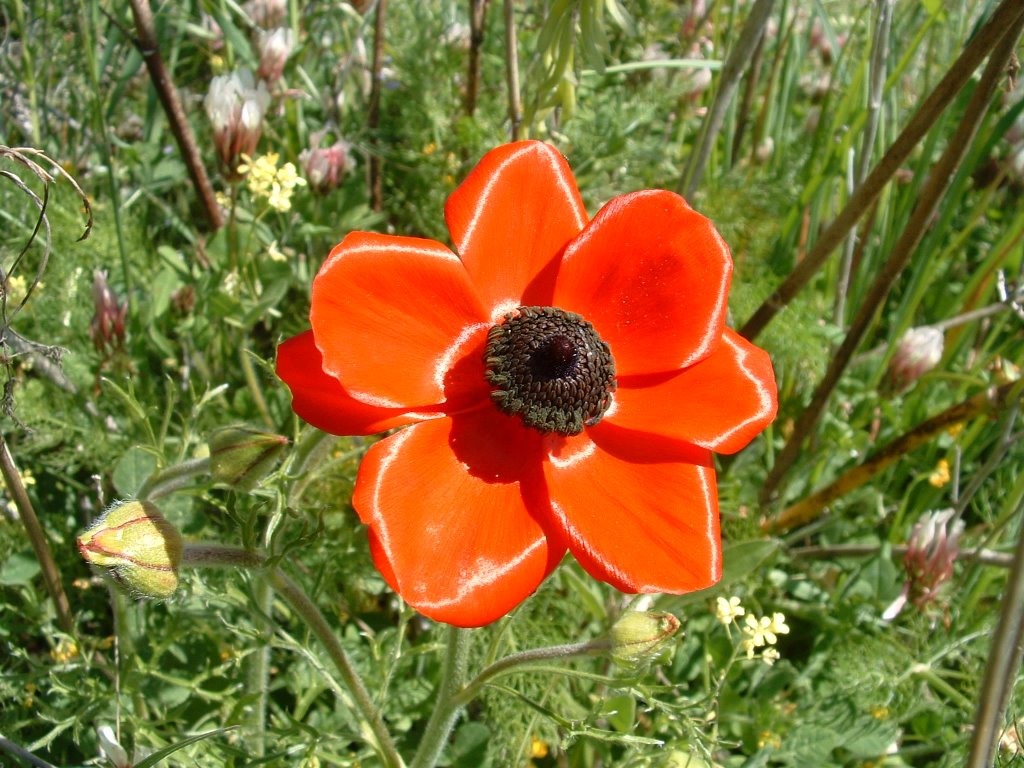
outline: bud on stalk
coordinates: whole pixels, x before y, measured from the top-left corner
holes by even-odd
[[[258,430],[244,425],[221,427],[212,433],[209,440],[210,458],[210,467],[214,480],[230,485],[243,492],[252,490],[273,468],[289,441],[283,436]]]
[[[617,660],[630,664],[637,664],[650,659],[658,653],[679,628],[680,621],[672,614],[656,612],[640,612],[634,611],[624,614],[611,628],[612,654]]]
[[[132,592],[141,596],[159,599],[170,597],[178,587],[178,573],[183,551],[183,542],[179,533],[161,514],[155,505],[146,501],[131,501],[114,505],[77,539],[77,545],[83,557]]]

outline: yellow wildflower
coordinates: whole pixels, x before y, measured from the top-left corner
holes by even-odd
[[[949,462],[943,458],[937,463],[936,467],[929,476],[928,481],[933,487],[940,488],[949,483],[951,478]]]
[[[759,734],[757,743],[758,747],[762,749],[769,746],[775,748],[781,747],[781,740],[779,736],[770,731],[766,730]]]
[[[237,168],[238,173],[247,177],[247,185],[253,196],[266,198],[270,207],[283,212],[291,209],[291,198],[295,188],[306,184],[306,180],[299,176],[293,163],[288,162],[278,168],[279,154],[272,152],[254,159],[243,153],[242,162]]]
[[[530,758],[543,758],[547,756],[549,752],[548,744],[538,737],[534,736],[531,740],[530,751]]]
[[[766,665],[771,666],[781,657],[779,651],[774,647],[766,647],[761,655],[761,659]]]
[[[66,639],[61,639],[55,648],[51,650],[50,654],[52,659],[58,663],[65,663],[73,659],[78,656],[79,652],[77,644],[73,641]]]
[[[716,617],[722,624],[727,626],[732,623],[739,617],[745,615],[745,610],[740,603],[740,599],[737,595],[727,598],[719,596],[716,600]]]

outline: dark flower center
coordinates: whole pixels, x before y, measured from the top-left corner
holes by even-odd
[[[485,354],[486,378],[493,388],[491,395],[500,410],[509,415],[519,416],[524,424],[541,432],[574,435],[599,422],[609,405],[616,386],[614,362],[608,346],[600,337],[591,324],[578,315],[551,307],[522,307],[504,316],[503,321],[489,330]]]

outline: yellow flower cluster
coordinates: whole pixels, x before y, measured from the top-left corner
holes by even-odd
[[[940,488],[949,483],[951,479],[950,466],[948,460],[942,459],[937,463],[935,470],[929,476],[928,481],[933,487]]]
[[[748,614],[745,619],[745,625],[741,628],[746,636],[742,643],[742,648],[746,652],[748,660],[755,657],[755,649],[764,647],[760,657],[766,664],[771,665],[779,659],[779,653],[774,647],[780,634],[789,634],[790,628],[786,625],[784,614],[775,612],[770,618],[766,616],[760,618]]]
[[[740,598],[736,596],[732,596],[728,598],[719,596],[716,600],[716,617],[722,624],[727,626],[731,624],[739,617],[745,615],[745,610],[740,603]]]
[[[747,613],[738,596],[723,597],[716,597],[715,616],[726,628],[739,623],[739,618],[744,617],[742,631],[745,636],[741,643],[741,647],[746,653],[748,659],[754,659],[757,648],[763,648],[758,657],[769,666],[775,663],[781,656],[775,646],[778,634],[789,634],[790,628],[786,625],[784,613],[773,613],[771,617],[756,617]]]
[[[252,194],[258,197],[266,198],[270,207],[282,212],[290,210],[292,196],[296,187],[306,185],[306,180],[299,176],[295,167],[290,161],[278,168],[279,153],[269,153],[254,159],[242,154],[242,163],[237,169],[240,174],[247,176],[247,185]]]

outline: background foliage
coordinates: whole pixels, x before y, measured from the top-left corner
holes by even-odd
[[[277,342],[306,328],[311,278],[329,249],[353,228],[445,239],[444,199],[486,150],[510,138],[503,8],[493,2],[475,43],[466,2],[391,2],[386,17],[378,117],[372,121],[374,12],[369,3],[286,3],[280,23],[296,40],[272,92],[257,154],[276,153],[308,177],[302,154],[316,142],[349,141],[347,173],[327,194],[297,185],[285,211],[226,176],[202,102],[214,76],[259,63],[260,2],[193,0],[155,6],[157,39],[226,216],[226,227],[210,228],[137,46],[130,8],[118,3],[1,1],[0,145],[41,149],[85,190],[96,222],[85,240],[82,203],[65,178],[47,186],[11,157],[0,157],[6,394],[2,430],[49,540],[75,624],[62,629],[13,502],[0,517],[0,734],[59,766],[101,764],[95,727],[118,722],[121,742],[138,757],[204,731],[239,727],[185,747],[168,760],[185,765],[377,765],[312,638],[259,582],[242,571],[189,571],[176,595],[162,604],[131,600],[113,591],[78,557],[74,537],[112,501],[131,497],[153,472],[201,455],[214,428],[243,421],[311,445],[272,369]],[[1008,71],[943,199],[794,463],[768,499],[759,490],[908,221],[928,176],[965,114],[977,75],[940,115],[854,229],[847,289],[838,251],[758,339],[772,353],[780,388],[780,417],[752,446],[719,466],[727,576],[708,593],[655,599],[652,607],[678,615],[685,629],[654,662],[626,669],[602,654],[502,679],[467,710],[443,759],[454,766],[954,766],[964,761],[1024,500],[1022,426],[1014,399],[936,433],[790,530],[764,531],[776,516],[937,413],[989,387],[1014,382],[1024,355],[1024,312],[1011,301],[1024,273],[1024,102]],[[742,56],[742,76],[691,203],[717,223],[736,259],[730,323],[738,328],[807,253],[997,3],[923,0],[894,3],[887,54],[872,65],[880,4],[775,2],[760,44]],[[752,3],[725,1],[530,0],[513,4],[521,74],[522,134],[551,141],[569,158],[590,213],[616,194],[647,187],[678,188]],[[365,437],[319,443],[299,477],[291,459],[249,494],[207,482],[162,500],[161,508],[186,537],[263,548],[279,559],[325,611],[380,704],[403,753],[411,753],[430,713],[441,662],[441,629],[405,610],[373,568],[349,498]],[[473,669],[516,650],[600,637],[631,602],[566,562],[528,603],[473,638]],[[906,580],[900,549],[922,515],[949,507],[961,509],[962,551],[984,547],[991,558],[962,557],[935,599],[882,619]],[[757,617],[784,612],[790,627],[773,666],[742,654],[740,628],[716,620],[714,597],[733,595]],[[905,330],[932,323],[945,328],[942,361],[907,389],[893,388],[885,372]],[[98,269],[126,308],[124,340],[95,345],[93,282]],[[1020,761],[1019,699],[1012,700],[997,764]],[[47,198],[52,247],[32,234],[40,212],[15,179]],[[479,86],[472,115],[467,112],[468,59],[479,45]],[[371,197],[371,157],[382,162],[380,205]],[[880,67],[884,86],[873,107],[869,79]]]

